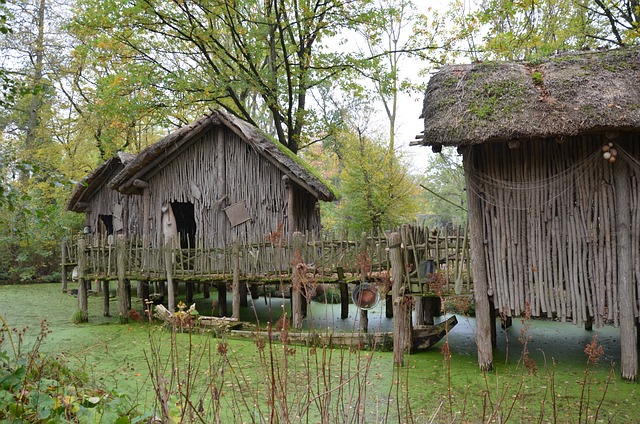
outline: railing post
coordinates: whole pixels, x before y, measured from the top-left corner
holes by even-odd
[[[388,240],[389,255],[392,268],[392,297],[394,310],[393,333],[393,350],[394,364],[400,366],[404,366],[404,353],[407,348],[410,338],[411,325],[410,322],[410,309],[404,294],[405,289],[404,284],[404,264],[400,233],[394,232],[389,235]]]
[[[79,309],[82,315],[79,322],[88,322],[88,302],[85,276],[86,260],[86,240],[81,236],[78,240],[77,268],[78,282],[78,292],[77,296]]]
[[[118,282],[117,294],[118,298],[119,321],[121,324],[125,324],[129,322],[128,294],[129,296],[126,279],[126,255],[127,253],[125,236],[120,234],[116,239],[116,263]]]
[[[173,245],[173,238],[169,237],[170,238],[165,238],[164,253],[165,269],[166,273],[167,287],[167,299],[168,309],[171,313],[175,313],[175,293],[173,281],[173,253],[172,249]]]
[[[361,236],[360,253],[361,257],[360,270],[360,285],[366,282],[368,270],[364,268],[368,266],[367,261],[368,261],[367,242],[367,233],[362,231]],[[363,332],[368,332],[368,310],[360,308],[360,325]]]

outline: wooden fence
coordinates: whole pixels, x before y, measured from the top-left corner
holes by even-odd
[[[129,280],[166,281],[168,272],[177,281],[205,283],[231,281],[235,270],[242,281],[257,283],[289,283],[292,278],[292,240],[272,240],[246,245],[234,245],[217,248],[151,248],[138,237],[126,239],[119,245],[114,237],[98,238],[81,236],[75,240],[65,239],[62,244],[63,282],[69,269],[77,266],[79,254],[84,256],[83,278],[106,281],[118,279],[118,250],[123,248],[124,266],[123,275]],[[472,285],[468,236],[463,226],[449,230],[405,225],[398,229],[402,242],[403,261],[405,265],[404,290],[410,294],[434,295],[431,282],[435,273],[439,275],[439,289],[444,295],[472,293]],[[348,280],[359,281],[363,278],[380,282],[388,281],[391,269],[387,237],[383,234],[364,233],[358,237],[350,234],[338,235],[325,233],[321,238],[303,234],[299,261],[305,265],[305,279],[320,283],[335,283],[343,276]],[[82,252],[78,250],[80,237],[84,240]]]

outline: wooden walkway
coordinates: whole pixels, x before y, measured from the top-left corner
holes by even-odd
[[[175,281],[200,283],[231,282],[236,272],[241,282],[276,284],[291,282],[293,270],[292,260],[296,255],[298,261],[304,264],[306,279],[319,283],[337,283],[340,269],[349,280],[360,281],[362,276],[373,281],[385,279],[390,270],[387,238],[382,234],[364,234],[359,237],[347,235],[339,237],[329,233],[317,238],[307,235],[298,235],[302,238],[298,252],[294,253],[294,241],[267,242],[245,245],[233,245],[220,248],[191,248],[181,249],[153,248],[137,237],[125,239],[111,237],[101,239],[82,236],[74,240],[66,239],[62,244],[63,275],[68,275],[69,271],[78,265],[78,256],[84,256],[83,278],[94,280],[117,280],[120,273],[125,279],[154,282],[166,280],[169,272]],[[428,275],[437,272],[443,277],[442,293],[447,294],[471,294],[471,278],[469,270],[469,251],[467,234],[461,227],[447,233],[441,230],[423,227],[403,226],[399,231],[402,241],[408,291],[413,294],[433,294],[427,283]],[[123,269],[118,270],[118,257],[122,262]]]
[[[65,291],[71,269],[79,281],[78,288],[79,308],[88,320],[87,291],[89,281],[101,281],[104,294],[109,292],[109,282],[117,281],[119,294],[128,292],[128,296],[118,296],[118,315],[126,322],[131,308],[130,281],[138,281],[142,299],[149,299],[149,282],[161,286],[169,311],[175,311],[175,282],[187,282],[187,303],[193,296],[195,284],[202,284],[207,291],[212,283],[218,288],[219,316],[229,316],[226,310],[227,287],[231,287],[233,299],[231,318],[239,318],[241,305],[246,302],[248,292],[256,293],[258,285],[275,284],[282,291],[291,290],[292,322],[294,328],[301,328],[306,296],[319,284],[337,284],[340,292],[343,319],[348,316],[349,294],[356,284],[366,283],[375,288],[381,297],[387,297],[387,316],[394,316],[395,298],[404,299],[414,295],[416,313],[418,317],[426,317],[433,306],[426,306],[431,299],[453,296],[471,296],[472,285],[468,237],[461,227],[448,232],[423,227],[403,226],[396,231],[385,234],[362,234],[358,237],[326,235],[317,238],[296,232],[290,241],[273,240],[247,245],[236,244],[222,248],[154,248],[140,239],[121,236],[98,239],[81,236],[74,240],[65,240],[62,245],[62,278]],[[366,310],[361,310],[361,324],[365,332],[367,327]],[[109,298],[104,295],[104,314],[109,315]],[[423,319],[419,318],[416,324],[424,324]]]

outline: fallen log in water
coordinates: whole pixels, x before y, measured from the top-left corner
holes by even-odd
[[[230,332],[232,337],[251,339],[269,339],[273,342],[289,343],[311,347],[339,347],[378,350],[391,350],[393,346],[393,332],[378,332],[374,333],[354,332],[347,333],[329,332],[321,333],[312,331],[306,332],[279,332],[232,330]],[[419,326],[413,329],[411,351],[413,353],[426,350],[446,336],[447,332],[457,324],[457,316],[452,316],[439,324]]]

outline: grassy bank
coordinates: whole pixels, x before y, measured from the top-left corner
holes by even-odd
[[[72,324],[71,317],[77,306],[75,298],[61,292],[59,285],[0,286],[0,313],[11,327],[30,327],[25,334],[25,344],[33,343],[42,319],[46,319],[51,330],[41,348],[42,353],[62,355],[72,368],[85,370],[92,381],[105,389],[128,394],[142,410],[160,410],[164,399],[170,415],[179,419],[206,422],[332,422],[579,422],[631,422],[636,415],[638,396],[637,385],[621,382],[618,369],[610,365],[620,356],[615,328],[598,331],[598,341],[604,345],[602,354],[594,351],[590,364],[584,350],[596,332],[586,332],[569,324],[514,320],[514,327],[507,332],[500,332],[495,360],[496,370],[486,375],[478,371],[473,340],[474,320],[459,316],[461,324],[451,332],[448,344],[441,342],[430,351],[408,356],[408,365],[398,371],[392,365],[392,354],[385,352],[354,352],[212,338],[209,334],[175,334],[160,325],[135,322],[119,326],[117,317],[101,317],[102,299],[90,297],[89,324]],[[141,303],[133,304],[141,310]]]

